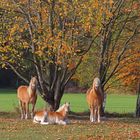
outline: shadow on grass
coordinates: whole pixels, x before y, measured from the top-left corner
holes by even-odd
[[[115,113],[110,113],[106,112],[105,115],[106,116],[100,119],[106,122],[107,120],[107,122],[110,121],[116,121],[124,123],[129,123],[138,124],[136,123],[140,124],[140,118],[138,118],[134,117],[133,113],[127,113],[123,114]],[[89,112],[70,112],[69,116],[68,116],[70,120],[81,121],[79,122],[84,121],[89,121]],[[0,118],[5,119],[20,119],[20,113],[18,112],[0,112]]]
[[[104,117],[111,118],[122,118],[126,117],[130,118],[134,118],[134,114],[132,113],[120,113],[122,114],[118,113],[112,113],[106,112]],[[87,112],[70,112],[70,116],[76,117],[88,117],[89,119],[90,112],[86,111]],[[82,119],[84,118],[80,118]]]
[[[18,113],[14,112],[0,112],[0,118],[11,119],[15,119],[20,117],[20,115]]]
[[[123,114],[117,113],[111,113],[107,112],[106,111],[105,116],[101,117],[101,120],[106,121],[117,121],[127,123],[140,123],[140,118],[136,118],[134,115],[134,113],[121,113]],[[89,118],[90,113],[88,112],[80,112],[78,113],[74,112],[70,112],[69,118],[75,120],[84,120],[86,121],[87,120],[88,122]]]

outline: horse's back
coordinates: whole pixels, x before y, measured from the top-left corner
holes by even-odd
[[[17,96],[19,99],[20,100],[23,102],[27,102],[29,99],[28,90],[27,92],[28,86],[20,86],[17,90]]]

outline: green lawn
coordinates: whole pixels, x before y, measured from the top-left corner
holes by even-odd
[[[80,140],[94,140],[98,139],[112,140],[117,139],[121,140],[130,139],[140,139],[140,119],[136,118],[124,116],[123,118],[115,117],[117,118],[111,118],[107,117],[107,118],[101,121],[101,123],[91,123],[89,120],[89,116],[80,114],[76,115],[70,114],[69,118],[70,124],[65,126],[59,125],[47,125],[34,124],[31,119],[27,120],[20,120],[19,114],[13,112],[14,108],[18,106],[18,101],[16,95],[16,90],[0,90],[0,140],[39,140]],[[107,96],[107,102],[106,111],[110,112],[122,113],[135,112],[136,96],[128,95],[122,95],[112,94]],[[62,103],[68,100],[71,104],[72,111],[78,112],[87,111],[88,109],[86,101],[85,94],[66,94],[63,96]],[[43,108],[45,104],[39,96],[37,103],[37,108]]]
[[[136,96],[132,95],[123,95],[111,94],[107,96],[106,111],[108,112],[125,113],[134,112],[135,110],[136,100]],[[18,101],[16,95],[16,90],[1,89],[0,92],[0,111],[6,111],[4,112],[10,111],[14,111],[15,107],[19,106],[18,105]],[[61,104],[68,101],[69,102],[71,103],[71,110],[75,112],[81,112],[86,111],[88,110],[87,101],[86,103],[86,98],[85,94],[64,94],[63,99],[62,97],[62,102]],[[36,107],[38,109],[44,108],[45,104],[45,103],[39,96]]]

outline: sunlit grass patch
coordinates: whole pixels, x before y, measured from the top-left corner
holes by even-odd
[[[136,100],[136,95],[126,95],[111,94],[107,95],[106,107],[106,111],[112,113],[110,112],[123,113],[133,113],[135,112]],[[18,101],[16,91],[17,90],[3,89],[1,90],[0,91],[0,111],[2,112],[6,112],[11,111],[9,112],[18,111]],[[70,102],[71,107],[71,111],[76,112],[83,112],[88,111],[88,106],[86,100],[86,95],[81,93],[76,94],[70,93],[66,93],[68,94],[64,94],[63,98],[62,96],[61,104],[63,104],[65,102]],[[42,109],[46,106],[46,104],[40,96],[38,96],[37,105],[36,103],[36,108],[37,110]]]

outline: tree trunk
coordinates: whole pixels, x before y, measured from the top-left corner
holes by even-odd
[[[64,86],[62,86],[60,81],[61,79],[59,78],[62,78],[58,76],[55,84],[54,88],[49,91],[48,92],[45,97],[45,100],[49,105],[51,109],[51,110],[55,111],[59,108],[62,96],[63,96],[64,92]]]
[[[60,90],[56,90],[53,92],[49,92],[45,98],[44,99],[47,103],[48,104],[48,108],[52,111],[56,111],[59,107],[61,102],[61,99],[64,93],[64,91]]]
[[[59,108],[61,100],[63,93],[64,92],[59,92],[58,96],[56,98],[55,96],[54,104],[54,108],[53,108],[55,111]]]
[[[136,90],[137,94],[137,98],[136,109],[135,115],[136,113],[136,117],[140,117],[140,79],[137,86],[137,92]]]
[[[101,116],[105,116],[105,112],[106,102],[107,95],[104,91],[103,96],[103,103],[101,107]]]

